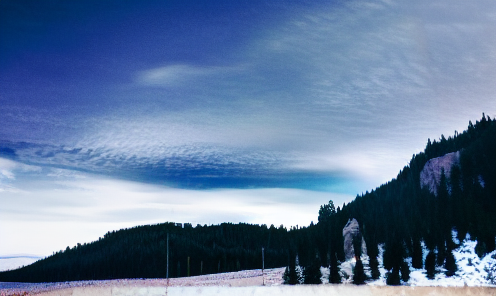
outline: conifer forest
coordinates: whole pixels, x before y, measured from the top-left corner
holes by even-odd
[[[360,226],[360,231],[366,244],[372,278],[378,278],[378,269],[379,244],[384,248],[382,260],[384,268],[388,270],[387,284],[396,285],[408,279],[408,263],[417,268],[425,267],[428,276],[434,276],[436,266],[444,266],[449,272],[457,269],[451,252],[456,246],[451,234],[454,228],[460,241],[468,234],[477,241],[476,252],[480,256],[495,250],[496,226],[496,120],[484,115],[474,125],[471,121],[466,130],[447,137],[443,135],[437,140],[428,140],[424,151],[411,157],[410,161],[395,178],[371,191],[358,195],[350,204],[334,205],[332,201],[320,207],[317,223],[288,229],[282,226],[241,224],[199,225],[167,223],[142,226],[107,233],[97,241],[69,247],[30,265],[16,270],[0,272],[0,281],[11,282],[49,282],[130,278],[165,278],[167,271],[167,237],[169,237],[169,277],[179,277],[262,268],[262,248],[264,248],[264,268],[286,267],[285,282],[292,284],[298,283],[295,260],[297,256],[300,265],[305,267],[305,283],[314,283],[320,266],[330,267],[330,283],[340,283],[341,279],[337,269],[338,263],[346,260],[343,245],[343,228],[350,219],[356,219]],[[432,192],[425,186],[421,186],[420,174],[426,163],[431,159],[443,156],[452,152],[459,152],[459,162],[451,167],[449,177],[442,172],[436,192]],[[353,282],[360,285],[366,280],[359,254],[360,247],[354,247],[357,260]],[[422,242],[430,251],[424,261],[422,255]],[[411,262],[404,261],[411,256]]]

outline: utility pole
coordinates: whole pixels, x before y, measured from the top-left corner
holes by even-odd
[[[262,246],[262,272],[263,284],[261,285],[265,285],[264,280],[264,249]]]
[[[169,276],[169,233],[167,233],[167,264],[166,277],[168,280]]]
[[[168,295],[169,278],[169,233],[167,233],[167,262],[166,279],[166,283],[167,281],[166,288],[166,295]]]
[[[188,256],[187,259],[187,276],[190,277],[190,256]]]

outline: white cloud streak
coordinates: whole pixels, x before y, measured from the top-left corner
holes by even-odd
[[[8,140],[47,144],[27,146],[17,152],[27,161],[43,163],[43,178],[35,172],[22,171],[20,164],[0,159],[1,237],[13,238],[26,231],[38,238],[21,219],[33,219],[49,229],[45,236],[69,245],[76,244],[75,233],[71,242],[62,242],[60,233],[68,234],[71,224],[94,239],[110,229],[169,220],[200,223],[234,222],[304,224],[316,218],[319,205],[332,198],[347,198],[330,193],[284,189],[191,191],[111,180],[102,180],[83,174],[68,177],[65,170],[49,170],[46,166],[75,167],[110,175],[125,166],[132,168],[202,170],[206,174],[227,173],[253,174],[291,170],[316,173],[335,172],[363,181],[370,188],[356,188],[356,193],[372,188],[394,177],[413,155],[422,150],[428,138],[434,139],[466,128],[468,121],[480,118],[482,112],[496,117],[494,98],[496,94],[496,2],[487,0],[465,1],[392,1],[348,1],[342,4],[295,10],[289,18],[260,32],[245,41],[245,48],[238,47],[222,65],[197,65],[180,62],[166,63],[131,73],[132,81],[128,96],[110,93],[109,107],[97,115],[79,114],[71,123],[52,111],[0,107],[1,115],[8,119],[0,133]],[[15,246],[30,246],[26,238],[19,238]],[[91,224],[84,224],[84,220],[97,221]],[[125,100],[140,103],[124,104]]]
[[[160,86],[164,87],[185,86],[193,84],[199,80],[207,77],[211,78],[219,75],[232,73],[236,70],[235,68],[221,67],[202,67],[184,64],[175,64],[177,65],[172,65],[155,68],[142,71],[137,75],[136,82],[146,86]]]
[[[178,189],[98,177],[93,175],[58,169],[53,171],[39,172],[28,177],[18,173],[15,169],[11,171],[19,177],[11,184],[20,190],[3,191],[0,200],[0,235],[3,241],[10,241],[0,247],[0,254],[24,253],[46,255],[69,246],[94,240],[111,230],[140,225],[167,222],[190,222],[196,224],[216,224],[224,222],[284,225],[288,227],[292,225],[307,225],[312,221],[316,222],[319,206],[331,199],[338,205],[351,200],[353,196],[305,190],[289,189],[254,189],[250,190],[232,189],[206,190],[199,191]]]

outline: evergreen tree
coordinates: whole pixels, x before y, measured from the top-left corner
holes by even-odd
[[[327,222],[335,213],[336,215],[336,210],[334,204],[332,200],[329,200],[328,204],[320,206],[318,219],[319,223],[322,222]]]
[[[391,270],[386,273],[386,284],[395,286],[396,285],[400,285],[400,280],[399,269],[395,267],[394,266]]]
[[[356,264],[353,270],[353,284],[357,285],[361,285],[365,283],[365,281],[367,278],[365,274],[363,264],[360,258],[356,262]]]
[[[456,261],[452,252],[453,251],[449,251],[446,257],[444,268],[445,266],[446,271],[446,273],[445,271],[446,276],[450,277],[454,275],[456,275],[455,274],[457,270],[457,266]]]
[[[422,269],[423,267],[423,259],[422,248],[421,244],[420,239],[418,239],[414,238],[412,244],[412,267],[418,269]]]
[[[410,278],[410,268],[407,262],[405,261],[403,261],[401,265],[401,280],[404,282],[408,282]]]
[[[433,279],[435,278],[436,270],[436,254],[431,250],[428,254],[425,261],[425,267],[427,278],[432,280]]]
[[[329,283],[335,284],[339,284],[342,282],[340,272],[339,274],[340,269],[339,264],[337,259],[337,255],[336,253],[332,253],[331,256],[329,280]]]
[[[286,267],[283,277],[283,283],[289,285],[296,285],[300,283],[299,281],[299,277],[296,270],[296,266],[293,264],[291,265]]]
[[[321,280],[322,274],[320,270],[320,262],[317,257],[309,266],[305,267],[303,272],[304,284],[321,284],[322,282]]]
[[[438,245],[437,249],[436,260],[436,265],[439,266],[443,266],[444,264],[445,259],[446,255],[446,248],[444,240],[443,243],[439,245]]]
[[[376,256],[372,256],[374,257],[369,257],[369,266],[371,270],[371,278],[375,280],[379,279],[381,274],[380,273],[379,268],[379,264],[378,260]]]
[[[487,247],[485,242],[481,239],[479,239],[475,248],[475,251],[479,258],[481,258],[485,255],[487,254]],[[494,238],[493,239],[494,241]]]
[[[289,267],[288,265],[285,269],[283,276],[282,275],[283,280],[283,284],[287,284],[286,285],[290,283],[290,272]]]

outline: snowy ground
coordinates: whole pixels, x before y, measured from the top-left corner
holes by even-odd
[[[33,263],[40,259],[41,259],[41,257],[30,255],[12,255],[10,256],[0,256],[0,271],[12,270],[15,269],[32,264]]]
[[[29,294],[47,293],[55,291],[81,289],[112,289],[116,288],[125,289],[131,289],[137,287],[157,288],[170,287],[180,288],[185,287],[226,287],[269,286],[278,286],[282,284],[282,277],[285,268],[277,268],[273,269],[259,270],[249,270],[237,272],[221,273],[208,275],[178,278],[164,279],[126,279],[112,280],[90,281],[81,281],[50,283],[10,283],[0,282],[0,296],[20,294],[21,295],[25,292]]]
[[[262,270],[254,270],[181,278],[170,279],[168,283],[165,279],[129,279],[102,281],[89,281],[54,283],[28,284],[18,283],[0,283],[0,296],[9,295],[21,295],[25,292],[31,295],[41,293],[45,295],[59,295],[57,291],[65,290],[64,295],[80,294],[85,295],[131,295],[135,294],[144,295],[163,295],[165,287],[169,287],[169,295],[184,295],[188,294],[197,295],[242,295],[296,295],[300,294],[319,295],[327,295],[331,292],[335,292],[341,295],[354,295],[358,294],[377,295],[384,293],[393,295],[422,295],[426,293],[432,295],[496,295],[496,283],[490,280],[490,274],[496,275],[496,250],[481,258],[477,256],[474,250],[477,242],[466,238],[453,253],[457,262],[458,270],[454,276],[447,277],[442,268],[438,268],[438,273],[433,281],[427,278],[424,270],[411,268],[410,280],[401,287],[386,287],[386,271],[382,266],[382,254],[379,255],[381,278],[375,281],[368,281],[366,287],[358,287],[351,285],[354,262],[348,261],[341,264],[341,272],[343,276],[343,285],[328,285],[329,268],[321,268],[323,285],[315,286],[299,285],[290,287],[282,284],[282,276],[285,268],[268,269],[262,274]],[[364,256],[362,259],[364,266],[368,267],[368,257]],[[424,247],[424,259],[428,251]]]
[[[472,286],[491,286],[496,287],[496,251],[489,253],[480,259],[475,252],[475,247],[478,241],[472,241],[468,236],[453,252],[457,264],[458,270],[454,276],[450,277],[446,277],[444,268],[437,267],[438,272],[434,280],[428,280],[424,269],[417,269],[410,267],[410,280],[403,285],[414,286],[437,286],[446,287],[450,286],[455,287]],[[382,256],[383,248],[380,248],[380,253],[378,257],[381,275],[380,279],[373,281],[369,281],[367,285],[381,286],[386,285],[386,271],[382,266]],[[351,283],[352,279],[352,270],[354,266],[354,262],[348,261],[341,264],[341,273],[349,276],[348,279],[343,278],[344,283]],[[363,256],[362,260],[366,268],[368,265],[368,256]],[[327,277],[329,273],[328,269],[322,267],[322,271]],[[424,263],[428,250],[424,247]],[[370,276],[369,270],[365,271]],[[406,259],[411,262],[411,258]]]

